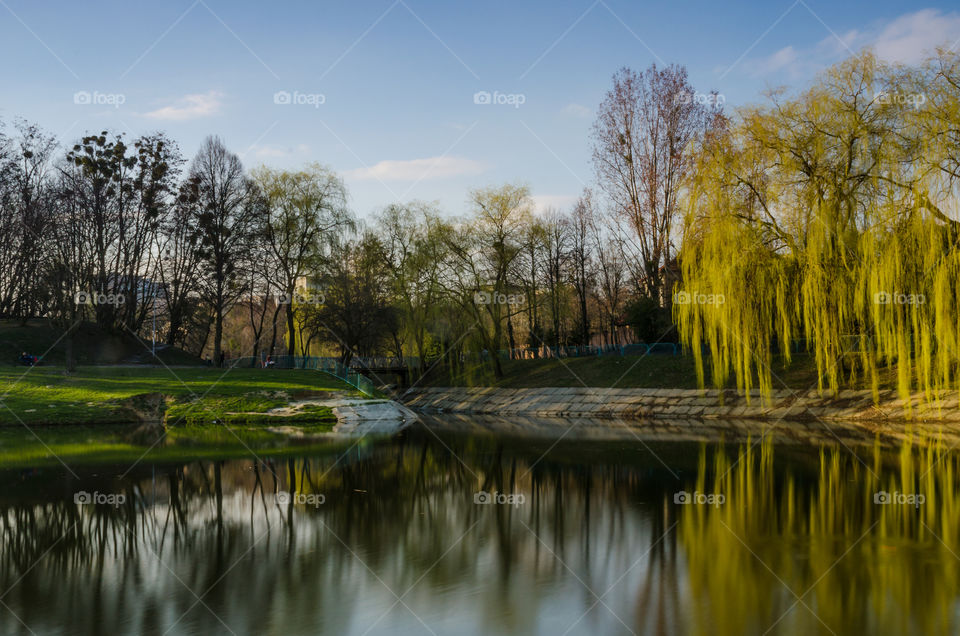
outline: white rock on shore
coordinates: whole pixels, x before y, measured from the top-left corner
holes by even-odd
[[[412,410],[394,401],[344,400],[336,405],[332,405],[332,410],[338,421],[333,430],[335,434],[341,435],[394,434],[416,422],[419,418]]]

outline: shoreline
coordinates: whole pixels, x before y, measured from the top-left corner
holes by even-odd
[[[816,391],[796,392],[788,390],[773,391],[769,401],[764,401],[756,389],[748,395],[732,390],[690,389],[611,389],[585,387],[573,388],[423,387],[409,390],[400,398],[408,408],[425,413],[464,413],[511,416],[614,419],[618,418],[708,420],[712,419],[818,421],[828,420],[886,422],[921,422],[960,423],[960,407],[957,390],[941,394],[939,403],[925,403],[923,393],[915,393],[905,402],[894,391],[880,391],[880,401],[875,403],[871,391],[843,390],[834,395],[820,394]]]

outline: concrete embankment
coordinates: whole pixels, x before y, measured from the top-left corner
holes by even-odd
[[[871,447],[877,444],[898,448],[907,442],[917,445],[940,443],[949,447],[960,446],[960,433],[955,426],[941,422],[908,422],[865,420],[785,420],[718,418],[690,419],[658,417],[645,419],[511,415],[507,416],[469,413],[431,413],[421,412],[420,423],[441,433],[458,433],[478,436],[489,435],[499,438],[541,439],[548,445],[561,440],[568,444],[580,442],[680,442],[749,443],[765,438],[781,445]]]
[[[835,395],[811,392],[774,391],[769,400],[763,400],[756,390],[747,396],[732,390],[641,389],[567,388],[494,388],[427,387],[411,389],[403,397],[404,403],[415,411],[559,417],[622,418],[789,420],[827,420],[960,422],[957,391],[943,395],[938,403],[926,403],[920,393],[908,401],[901,400],[894,392],[881,392],[879,402],[875,403],[871,392],[844,390]]]

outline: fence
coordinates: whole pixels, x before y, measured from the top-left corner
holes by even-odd
[[[511,350],[501,350],[497,353],[501,359],[528,359],[594,357],[609,355],[626,356],[655,354],[676,356],[682,353],[681,345],[673,343],[635,343],[620,345],[595,345],[524,348],[518,348]],[[476,359],[487,360],[491,358],[487,351],[465,354],[465,359]]]
[[[393,356],[352,357],[348,367],[340,363],[338,358],[314,356],[281,356],[272,356],[270,367],[282,369],[308,369],[322,371],[335,376],[368,395],[373,395],[375,385],[364,375],[356,370],[362,369],[385,373],[421,368],[421,359],[416,356],[397,357]],[[502,359],[542,359],[610,356],[683,355],[683,346],[677,343],[660,342],[656,343],[637,343],[612,345],[546,346],[535,348],[521,348],[498,350],[498,356]],[[265,366],[265,358],[244,357],[226,361],[230,367],[253,368]],[[864,339],[869,343],[869,337],[857,336],[844,336],[844,348],[847,353],[859,351]],[[461,353],[461,361],[486,361],[491,359],[490,353],[485,351]],[[792,353],[802,353],[809,345],[809,339],[794,339],[789,346]],[[703,355],[709,356],[711,352],[707,344],[701,346]],[[773,342],[773,350],[779,352],[783,349],[778,342]],[[427,366],[436,359],[427,358]],[[852,345],[854,337],[857,346]]]
[[[377,395],[374,383],[362,374],[343,364],[337,358],[312,356],[306,357],[284,355],[286,356],[271,356],[268,368],[277,369],[294,369],[313,370],[323,372],[333,376],[352,386],[365,395],[372,397]],[[264,367],[264,360],[252,357],[229,359],[226,364],[231,368],[257,368]]]

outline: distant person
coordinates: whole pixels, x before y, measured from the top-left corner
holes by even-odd
[[[37,356],[32,355],[22,351],[19,358],[19,362],[27,366],[34,366],[39,360]]]
[[[221,351],[219,357],[219,365],[221,368],[224,367],[225,359],[225,352]]]
[[[268,355],[266,360],[265,367],[268,368],[273,368],[275,363],[272,358],[272,355]]]

